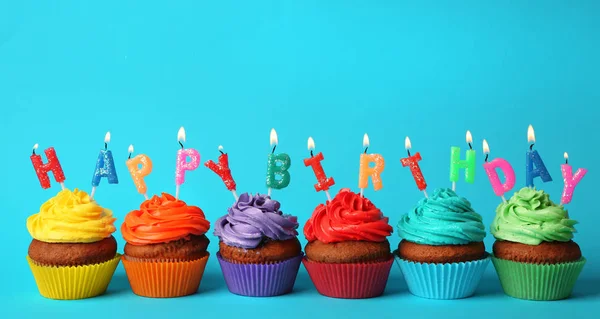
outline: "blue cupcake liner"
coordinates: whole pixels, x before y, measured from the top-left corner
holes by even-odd
[[[457,299],[469,297],[473,295],[482,277],[485,270],[491,259],[490,255],[488,253],[484,259],[467,262],[438,264],[432,263],[418,263],[402,259],[396,255],[395,259],[405,278],[409,290],[413,295],[424,298],[433,299]]]

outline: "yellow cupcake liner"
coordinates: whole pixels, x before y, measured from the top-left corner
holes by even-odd
[[[121,255],[117,254],[113,259],[99,264],[76,266],[51,266],[38,264],[27,255],[27,260],[31,269],[39,291],[42,296],[50,299],[71,300],[88,298],[97,296],[103,294],[106,290],[111,280],[115,270],[120,260]]]

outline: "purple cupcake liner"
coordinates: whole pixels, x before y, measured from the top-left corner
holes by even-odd
[[[282,295],[292,291],[303,255],[303,254],[278,263],[270,264],[238,264],[229,262],[223,259],[220,253],[217,253],[217,258],[221,267],[225,281],[230,292],[238,295],[254,297],[265,297]]]

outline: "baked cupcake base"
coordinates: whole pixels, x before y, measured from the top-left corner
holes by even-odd
[[[205,256],[201,258],[187,261],[153,259],[143,259],[131,257],[124,255],[122,259],[125,270],[132,289],[135,294],[143,297],[160,298],[164,298],[179,297],[193,294],[197,292],[209,257],[208,251]]]
[[[75,266],[51,266],[40,264],[27,256],[27,260],[34,276],[38,288],[41,295],[47,298],[53,299],[70,300],[81,299],[93,297],[103,294],[106,290],[111,280],[115,270],[119,262],[121,255],[118,254],[110,260],[101,263],[95,264]]]
[[[322,295],[335,298],[354,299],[360,299],[376,297],[382,295],[385,289],[393,260],[391,256],[387,261],[379,261],[359,263],[325,263],[313,261],[305,258],[302,261],[309,274],[309,275],[317,290]]]
[[[282,295],[292,291],[303,255],[303,253],[295,257],[279,262],[261,264],[243,263],[237,263],[226,260],[222,257],[220,253],[216,253],[225,280],[229,291],[238,295],[253,297],[266,297]]]
[[[577,261],[552,264],[540,264],[520,262],[502,259],[493,257],[492,260],[498,274],[503,289],[506,294],[515,298],[530,300],[547,301],[564,299],[569,297],[577,279],[587,260],[583,256]]]

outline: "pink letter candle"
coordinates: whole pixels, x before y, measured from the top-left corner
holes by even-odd
[[[332,177],[327,177],[321,164],[321,162],[324,158],[323,154],[320,152],[316,155],[313,156],[313,151],[315,148],[315,144],[313,138],[309,136],[308,141],[308,149],[310,152],[311,157],[303,160],[306,167],[311,166],[315,175],[317,179],[317,182],[314,186],[317,192],[322,191],[326,193],[328,200],[332,200],[328,191],[330,187],[336,183]]]
[[[180,186],[185,182],[185,172],[195,170],[199,166],[200,162],[200,156],[199,152],[194,149],[184,149],[182,142],[185,142],[185,131],[183,127],[180,127],[178,134],[178,141],[181,145],[181,149],[177,151],[176,168],[175,176],[176,186],[176,199],[180,198],[179,197],[179,190]],[[187,161],[188,157],[191,160]]]
[[[64,190],[64,186],[65,176],[55,151],[52,146],[43,151],[46,155],[48,162],[44,164],[40,155],[35,154],[37,147],[38,149],[38,144],[35,144],[33,148],[32,154],[30,158],[31,160],[38,178],[43,189],[47,189],[51,186],[48,174],[51,170],[53,174],[55,181],[60,184]]]
[[[506,202],[504,195],[507,191],[508,192],[513,189],[516,181],[514,170],[508,161],[501,158],[497,158],[489,162],[488,163],[488,158],[490,151],[489,146],[486,140],[484,138],[483,143],[483,151],[486,156],[483,166],[489,179],[493,189],[496,195],[502,198],[503,201]],[[497,169],[503,172],[505,179],[504,183],[501,182]]]
[[[366,133],[363,138],[363,146],[365,149],[365,153],[360,155],[359,181],[358,185],[362,196],[364,189],[368,187],[368,180],[370,176],[371,178],[374,190],[377,191],[383,187],[380,175],[383,171],[385,166],[384,158],[378,154],[368,154],[366,153],[369,146],[369,139]],[[371,166],[371,163],[374,163],[374,166]]]
[[[565,160],[565,164],[561,164],[561,169],[564,182],[564,186],[562,195],[561,200],[561,204],[567,204],[571,202],[573,193],[575,188],[581,180],[587,173],[587,169],[583,168],[579,168],[573,176],[572,170],[572,166],[568,164],[568,155],[565,151],[564,156]]]
[[[148,200],[147,191],[147,187],[144,178],[151,173],[152,169],[152,163],[151,159],[147,156],[143,154],[138,155],[133,158],[130,157],[134,151],[133,145],[130,145],[128,151],[129,153],[129,157],[126,163],[127,166],[134,183],[139,193],[143,195]]]

